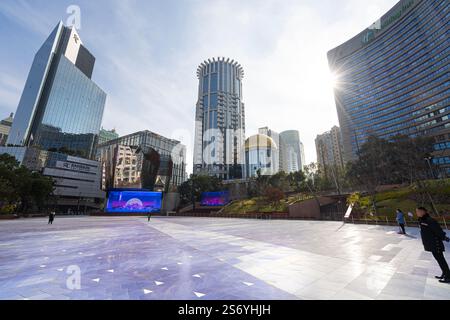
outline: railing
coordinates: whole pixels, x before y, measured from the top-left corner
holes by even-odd
[[[305,217],[293,217],[289,216],[289,213],[249,213],[241,214],[219,213],[206,213],[202,212],[180,213],[172,212],[169,216],[190,217],[198,217],[221,218],[259,219],[276,220],[295,220],[318,221],[331,221],[342,222],[352,224],[381,225],[379,226],[398,226],[398,224],[395,220],[383,219],[354,218],[352,215],[349,219],[344,219],[344,213],[337,213],[326,216],[324,216],[320,219]],[[448,230],[449,225],[444,217],[436,218],[443,228]],[[418,221],[410,220],[405,223],[405,227],[418,227]]]

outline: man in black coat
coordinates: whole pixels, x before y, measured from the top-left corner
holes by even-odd
[[[435,277],[442,283],[450,283],[450,270],[444,256],[445,247],[443,241],[450,241],[446,234],[442,229],[438,222],[431,217],[428,213],[426,208],[422,207],[416,208],[416,214],[418,217],[422,240],[424,247],[425,251],[431,252],[438,263],[442,271],[442,275]]]

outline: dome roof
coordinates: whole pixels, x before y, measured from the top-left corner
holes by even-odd
[[[246,140],[245,144],[245,148],[246,150],[259,148],[260,149],[278,149],[278,148],[274,140],[270,137],[266,135],[262,134],[258,134],[251,136]]]

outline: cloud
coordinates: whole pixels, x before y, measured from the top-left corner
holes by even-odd
[[[7,73],[1,72],[0,75],[0,109],[1,111],[0,118],[3,118],[5,114],[9,114],[10,112],[14,112],[17,107],[20,97],[24,85],[22,80],[14,77]]]
[[[24,0],[17,0],[15,1],[0,1],[0,11],[5,17],[18,24],[41,35],[46,36],[56,22],[49,21],[46,18],[46,12],[41,8],[34,7],[28,2]]]
[[[222,56],[236,60],[244,67],[243,98],[246,108],[247,137],[254,134],[259,127],[268,126],[279,132],[291,129],[299,130],[305,149],[307,162],[316,161],[314,138],[338,123],[326,56],[327,51],[349,39],[372,23],[397,2],[397,0],[372,0],[369,5],[365,1],[355,0],[340,1],[286,0],[282,2],[274,0],[151,1],[119,0],[91,2],[80,0],[77,4],[81,7],[82,19],[81,39],[97,59],[93,78],[108,95],[103,124],[105,128],[115,127],[121,135],[147,129],[169,137],[177,131],[186,132],[182,140],[188,147],[188,171],[192,171],[193,134],[198,85],[196,67],[205,59]],[[0,1],[0,12],[18,24],[43,35],[43,40],[59,19],[64,20],[65,12],[50,14],[28,1]],[[12,102],[14,94],[8,96],[7,85],[0,84],[0,96]]]

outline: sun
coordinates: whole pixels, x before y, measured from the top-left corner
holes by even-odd
[[[326,82],[327,87],[333,89],[337,89],[339,86],[339,80],[340,78],[338,74],[330,71],[331,72],[328,72],[325,80]]]

